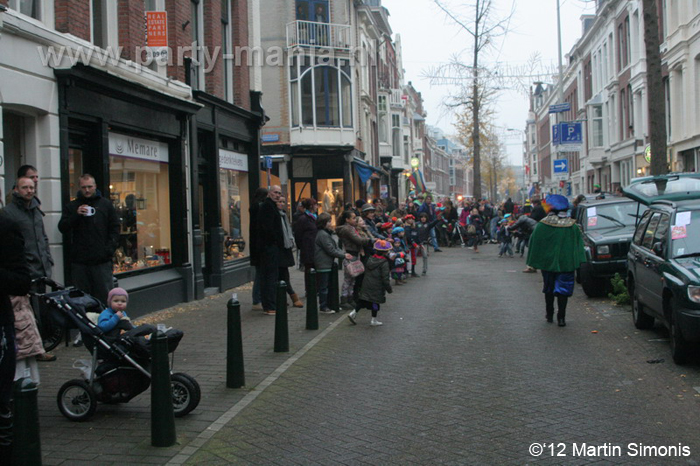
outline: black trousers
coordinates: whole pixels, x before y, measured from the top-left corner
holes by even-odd
[[[260,285],[263,310],[276,310],[276,300],[277,286],[279,279],[279,251],[275,245],[265,248],[263,252],[265,260],[261,261],[259,268],[260,272]]]
[[[565,319],[566,313],[566,309],[568,301],[568,297],[559,295],[554,293],[545,293],[546,313],[546,317],[549,319],[553,318],[554,308],[554,300],[556,296],[558,310],[557,319]]]
[[[73,283],[76,287],[85,292],[100,300],[103,304],[107,304],[107,297],[109,292],[113,287],[113,275],[112,262],[110,261],[102,264],[96,265],[71,264],[71,274]]]

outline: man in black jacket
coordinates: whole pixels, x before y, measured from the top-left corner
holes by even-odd
[[[76,198],[65,206],[58,226],[60,231],[69,238],[71,273],[73,284],[106,304],[108,292],[113,288],[113,256],[118,244],[121,225],[113,204],[97,190],[94,176],[84,173],[80,178],[80,190]]]
[[[259,264],[260,276],[260,284],[263,309],[267,315],[276,315],[276,288],[279,277],[279,265],[284,245],[284,234],[282,230],[282,221],[276,203],[282,194],[280,186],[271,186],[267,198],[260,204],[257,216],[257,224],[258,244],[261,260]]]
[[[13,420],[10,405],[16,361],[15,348],[14,314],[9,295],[19,296],[28,294],[30,283],[30,277],[24,253],[24,241],[17,225],[4,215],[0,215],[0,274],[0,464],[10,464],[12,441]]]

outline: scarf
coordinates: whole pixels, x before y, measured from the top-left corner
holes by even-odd
[[[305,210],[305,214],[310,216],[311,217],[315,220],[317,219],[317,214],[312,212],[308,210]]]
[[[284,240],[284,249],[290,249],[294,247],[295,243],[294,244],[293,233],[285,212],[281,210],[279,212],[282,222],[282,229]]]

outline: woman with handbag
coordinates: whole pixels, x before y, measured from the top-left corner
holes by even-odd
[[[364,246],[371,244],[371,238],[358,230],[356,214],[352,211],[346,211],[342,213],[338,222],[337,234],[342,243],[346,253],[350,255],[350,258],[345,257],[343,264],[344,278],[341,293],[341,309],[346,310],[355,309],[352,300],[353,292],[356,279],[364,272],[364,266],[360,258],[364,253]]]
[[[327,314],[335,313],[335,311],[328,308],[328,290],[330,275],[332,269],[333,263],[336,258],[348,260],[354,258],[351,254],[343,252],[338,246],[332,236],[333,232],[331,223],[331,215],[324,212],[318,216],[317,222],[318,231],[315,242],[314,262],[317,275],[319,306],[319,312]]]

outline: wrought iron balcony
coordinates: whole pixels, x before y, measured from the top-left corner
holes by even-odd
[[[350,51],[352,47],[351,38],[351,29],[350,25],[335,24],[306,21],[294,21],[287,24],[287,48],[301,47],[331,49]]]

